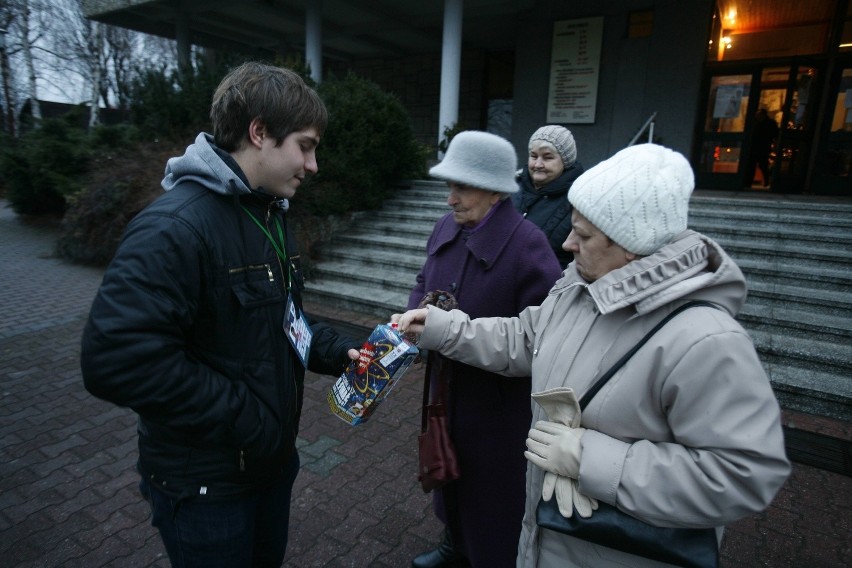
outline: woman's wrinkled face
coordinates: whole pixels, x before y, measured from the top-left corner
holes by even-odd
[[[447,203],[453,210],[453,217],[455,222],[466,227],[474,227],[483,219],[493,205],[500,200],[500,194],[463,185],[452,182],[447,182],[450,190]]]
[[[556,148],[551,144],[543,140],[533,140],[529,148],[528,169],[534,185],[537,189],[553,181],[561,175],[565,169],[564,164]]]
[[[623,266],[636,259],[637,255],[629,252],[611,240],[602,232],[575,209],[572,213],[572,229],[562,246],[563,250],[573,253],[576,269],[583,279],[590,283]]]

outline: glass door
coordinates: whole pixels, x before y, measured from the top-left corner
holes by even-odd
[[[703,134],[701,139],[696,177],[698,187],[740,189],[741,166],[746,119],[749,105],[753,74],[711,75],[709,82],[709,91],[703,125]]]
[[[742,73],[710,76],[696,171],[697,187],[719,189],[769,191],[796,193],[803,191],[814,127],[815,108],[818,101],[818,68],[804,65],[754,67]]]
[[[815,192],[823,194],[852,196],[852,59],[839,67],[832,86],[832,94],[829,98],[828,115],[830,122],[825,140],[815,162],[813,184]]]

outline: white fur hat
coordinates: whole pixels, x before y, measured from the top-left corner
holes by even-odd
[[[568,199],[575,209],[611,239],[628,251],[643,256],[653,253],[669,242],[679,233],[686,229],[689,199],[694,187],[694,175],[690,165],[684,156],[670,149],[654,144],[641,144],[626,148],[588,170],[578,177],[569,190]]]
[[[430,175],[439,179],[485,190],[503,193],[515,193],[519,190],[515,177],[517,157],[514,147],[508,140],[490,133],[479,131],[462,131],[452,138],[443,160],[428,171]]]

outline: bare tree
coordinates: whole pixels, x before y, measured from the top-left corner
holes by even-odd
[[[0,0],[0,75],[2,75],[2,89],[4,113],[4,125],[7,132],[14,137],[16,133],[15,106],[13,91],[12,77],[9,62],[9,51],[7,43],[7,34],[10,27],[15,19],[15,13],[7,0]]]
[[[35,67],[33,60],[33,48],[35,40],[31,35],[31,26],[30,26],[32,14],[29,0],[19,0],[21,7],[20,19],[21,33],[21,51],[25,64],[27,72],[27,84],[26,92],[30,102],[30,108],[33,119],[38,124],[41,120],[41,110],[38,96]]]
[[[174,64],[176,57],[173,41],[146,35],[86,19],[83,14],[80,0],[0,0],[0,30],[4,48],[0,53],[2,69],[2,93],[6,115],[7,129],[15,131],[13,123],[21,100],[29,99],[33,116],[38,121],[42,115],[38,97],[42,90],[57,93],[73,101],[83,99],[91,106],[90,125],[98,124],[101,107],[128,108],[132,77],[139,68]]]

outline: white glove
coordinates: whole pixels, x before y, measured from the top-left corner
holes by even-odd
[[[594,510],[598,510],[598,503],[596,499],[585,496],[579,492],[579,484],[576,480],[558,475],[550,471],[545,471],[542,492],[543,501],[549,501],[556,493],[557,503],[561,514],[566,517],[571,517],[575,508],[581,517],[588,518]],[[541,406],[550,420],[557,425],[562,425],[572,428],[580,427],[581,420],[581,411],[575,394],[572,389],[565,387],[559,387],[552,389],[532,394],[532,398]]]
[[[530,462],[544,470],[574,479],[578,479],[581,454],[581,438],[586,429],[582,428],[573,428],[552,422],[546,421],[539,421],[529,432],[529,436],[526,442],[527,450],[524,455]]]
[[[531,395],[534,401],[541,406],[550,421],[554,422],[575,428],[580,426],[581,420],[581,412],[579,404],[573,389],[565,387],[558,387],[550,390],[533,393]]]
[[[573,510],[576,510],[578,515],[583,518],[589,518],[594,510],[598,510],[598,503],[596,499],[585,496],[579,490],[579,482],[573,479],[557,476],[555,491],[558,507],[561,514],[565,517],[571,517]]]

